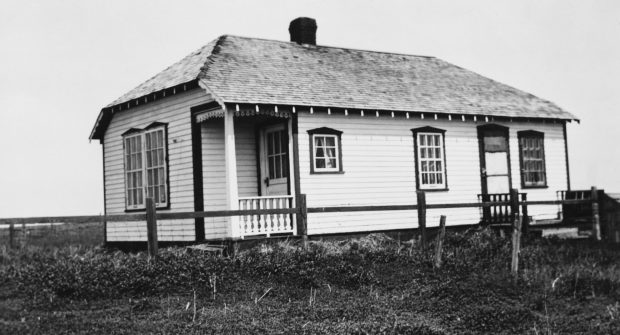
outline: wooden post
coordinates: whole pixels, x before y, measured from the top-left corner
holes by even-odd
[[[527,234],[529,229],[529,219],[528,208],[526,204],[522,204],[522,233],[523,233]],[[523,193],[522,196],[522,201],[525,202],[527,201],[527,193]]]
[[[445,236],[445,228],[446,216],[441,214],[440,218],[439,231],[436,241],[435,256],[435,260],[434,264],[435,268],[440,268],[441,266],[442,249]]]
[[[11,249],[15,248],[15,229],[14,224],[12,221],[9,226],[9,244]]]
[[[510,200],[509,198],[510,204],[511,213],[510,218],[514,223],[519,213],[519,194],[517,189],[511,189],[510,192]]]
[[[418,223],[420,231],[421,241],[423,248],[427,248],[426,227],[426,200],[424,191],[417,191],[416,194],[417,194],[418,218]]]
[[[511,273],[515,280],[518,278],[518,266],[520,249],[521,229],[522,221],[521,216],[517,215],[514,221],[512,236],[512,252]]]
[[[307,233],[307,203],[306,194],[299,194],[296,199],[297,199],[297,225],[299,232],[299,234],[302,236],[303,246],[305,250],[307,247],[308,236]]]
[[[24,247],[27,245],[27,232],[26,223],[22,223],[21,232],[21,246]]]
[[[225,167],[226,195],[227,207],[228,210],[238,210],[239,208],[237,164],[234,123],[234,111],[226,109],[224,116],[224,148],[225,155],[224,159]],[[241,237],[238,216],[227,216],[229,236],[233,238]]]
[[[153,258],[157,256],[158,252],[157,228],[155,204],[152,198],[149,196],[146,200],[146,207],[147,229],[148,247],[148,251],[149,257]]]
[[[591,190],[592,212],[592,225],[593,223],[592,232],[593,237],[598,241],[602,240],[601,239],[601,232],[600,225],[599,210],[598,195],[598,191],[596,187],[592,186]]]
[[[107,246],[107,223],[105,211],[104,213],[101,217],[101,221],[103,225],[103,245],[106,246]]]

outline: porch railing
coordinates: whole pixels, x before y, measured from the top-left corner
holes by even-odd
[[[481,223],[486,225],[493,224],[500,224],[511,223],[512,219],[512,211],[509,203],[510,199],[510,193],[494,193],[492,194],[478,194],[478,198],[480,202],[484,203],[488,202],[493,203],[499,203],[499,204],[486,207],[481,207]],[[519,201],[526,201],[526,194],[522,193],[519,193]]]
[[[296,234],[296,225],[292,214],[258,214],[254,215],[243,215],[239,217],[240,232],[241,236],[264,235],[268,237],[273,234],[288,233]],[[281,209],[294,208],[293,200],[293,196],[265,196],[263,197],[245,197],[239,198],[239,209],[242,210]]]

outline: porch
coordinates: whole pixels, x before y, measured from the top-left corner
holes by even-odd
[[[203,211],[226,210],[274,210],[295,208],[295,184],[292,179],[293,163],[291,157],[293,150],[291,111],[248,109],[224,110],[219,107],[194,113],[192,118],[199,136],[200,149],[194,148],[200,159],[199,177],[202,183],[202,196],[201,203]],[[283,213],[204,218],[204,239],[224,238],[241,239],[250,236],[260,236],[297,235],[296,215]]]

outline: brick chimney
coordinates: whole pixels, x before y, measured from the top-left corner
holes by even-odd
[[[315,19],[304,17],[299,17],[290,22],[289,28],[290,38],[290,42],[295,42],[299,44],[303,44],[316,45],[316,33],[317,27]]]

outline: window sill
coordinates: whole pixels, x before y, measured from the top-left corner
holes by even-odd
[[[124,212],[127,213],[144,212],[146,212],[146,208],[138,208],[136,209],[125,209]],[[156,207],[156,210],[165,210],[170,209],[170,207],[169,205],[165,205],[167,206]]]
[[[311,175],[322,174],[343,174],[346,172],[342,171],[311,171],[310,173]]]
[[[532,186],[526,186],[522,185],[521,189],[546,189],[550,187],[548,185]]]
[[[420,188],[416,189],[419,191],[430,192],[442,192],[449,191],[449,188],[445,187],[447,188],[432,188],[430,189]]]

